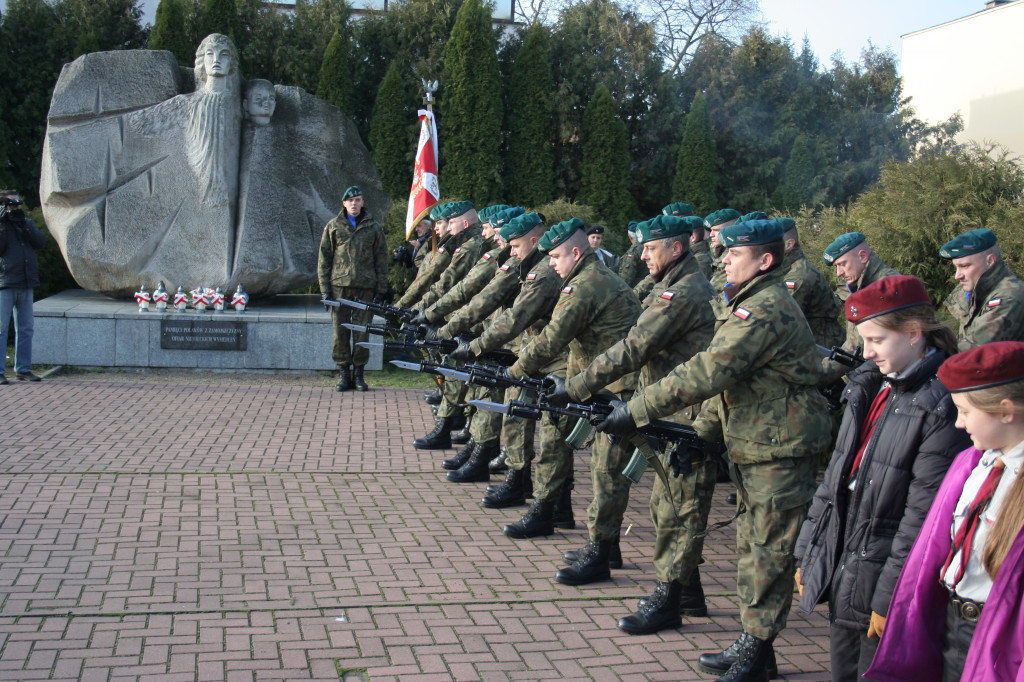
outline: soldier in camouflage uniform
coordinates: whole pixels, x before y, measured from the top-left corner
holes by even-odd
[[[956,269],[955,279],[960,283],[946,299],[945,306],[960,323],[959,350],[964,351],[979,345],[996,341],[1024,341],[1024,284],[1014,274],[1002,259],[996,235],[988,229],[978,229],[965,233],[946,243],[939,252],[941,257],[952,262]]]
[[[362,191],[357,185],[346,189],[343,195],[343,210],[325,226],[320,245],[318,263],[318,279],[322,298],[332,300],[337,296],[348,299],[383,301],[388,291],[388,250],[383,230],[365,209]],[[365,334],[354,333],[343,327],[343,323],[368,324],[372,319],[372,313],[342,307],[332,308],[333,330],[332,358],[339,367],[340,378],[335,390],[346,391],[354,386],[361,391],[368,390],[363,378],[364,367],[369,358],[369,350],[354,344],[367,339]]]
[[[537,213],[528,213],[513,219],[501,231],[501,236],[511,244],[513,254],[521,261],[517,271],[521,282],[521,288],[512,305],[495,318],[480,337],[459,346],[450,356],[454,361],[466,361],[516,341],[519,348],[529,343],[548,322],[557,301],[561,280],[537,246],[546,229]],[[563,441],[572,429],[568,419],[545,416],[540,423],[541,458],[533,469],[532,488],[535,500],[549,501],[553,512],[555,500],[563,496],[562,506],[569,504],[569,474],[558,466],[559,461],[571,457],[572,449]],[[532,447],[532,432],[523,428],[523,419],[509,416],[505,418],[502,433],[506,438],[509,471],[504,482],[482,500],[485,507],[502,508],[523,504],[529,487],[531,470],[526,448]],[[548,373],[565,376],[566,353],[558,352],[532,374],[536,379]],[[552,534],[554,527],[553,513],[544,526],[526,529],[527,534],[519,534],[512,537],[529,537]]]
[[[885,277],[901,274],[885,264],[874,252],[866,241],[866,236],[859,232],[842,234],[826,248],[823,254],[823,259],[827,264],[836,268],[836,274],[843,282],[835,292],[843,305],[851,294],[864,287]],[[854,369],[826,357],[821,360],[823,371],[822,384],[830,383],[843,377]],[[848,322],[846,328],[846,337],[841,349],[852,353],[863,347],[863,341],[854,324]]]
[[[654,383],[707,346],[714,334],[715,318],[710,303],[714,293],[688,248],[693,229],[703,229],[703,219],[696,217],[658,216],[638,226],[639,243],[645,245],[643,258],[657,284],[643,304],[644,311],[626,336],[591,362],[589,366],[550,394],[549,403],[585,402],[611,382],[639,369],[637,390]],[[632,634],[646,634],[681,625],[680,615],[707,616],[707,611],[697,566],[700,561],[706,524],[717,475],[717,461],[697,453],[688,464],[669,454],[671,446],[661,456],[665,470],[679,472],[668,477],[669,493],[660,477],[655,480],[649,506],[656,531],[654,559],[658,586],[636,614],[620,619],[619,628]],[[700,406],[691,406],[668,417],[672,421],[690,425]],[[609,561],[621,561],[616,540]],[[675,500],[682,504],[677,513]]]
[[[713,275],[714,269],[714,258],[712,254],[710,243],[706,233],[703,219],[701,219],[699,225],[695,225],[691,243],[690,250],[702,272],[709,281]]]
[[[627,233],[631,242],[631,246],[621,258],[617,271],[619,275],[630,287],[634,287],[647,276],[647,269],[641,258],[643,250],[642,244],[637,241],[635,228],[639,222],[634,220],[629,222]]]
[[[447,220],[450,237],[447,247],[452,253],[451,261],[435,282],[420,298],[417,307],[427,308],[449,291],[465,276],[479,259],[487,246],[482,236],[482,230],[477,213],[471,201],[461,201],[448,204],[442,211],[442,216]],[[463,382],[445,380],[442,386],[442,399],[436,414],[434,429],[424,437],[415,440],[413,444],[416,449],[443,449],[451,446],[451,432],[457,417],[462,416],[462,408],[458,405],[463,404],[466,387]]]
[[[561,291],[550,321],[520,354],[517,361],[508,371],[514,377],[534,375],[567,347],[569,351],[567,378],[571,378],[590,364],[594,358],[625,336],[641,313],[640,303],[623,280],[598,261],[587,239],[581,220],[575,218],[558,224],[544,234],[538,245],[548,252],[551,267],[563,278]],[[596,438],[592,446],[591,470],[594,496],[588,510],[589,541],[572,565],[557,572],[555,579],[564,584],[580,585],[610,578],[609,559],[612,545],[618,538],[623,515],[628,502],[628,479],[620,474],[632,451],[620,442],[612,443],[606,438]],[[535,502],[521,523],[506,528],[506,534],[540,523],[551,516],[553,510],[535,487]],[[607,387],[612,393],[623,395],[635,388],[635,375],[630,374]],[[556,470],[551,479],[565,475],[572,466],[571,460],[552,463]]]
[[[722,260],[725,250],[717,238],[720,230],[733,224],[739,219],[741,214],[733,208],[725,208],[714,212],[705,217],[705,226],[708,231],[712,257],[712,275],[708,278],[714,290],[720,291],[726,282]]]
[[[737,522],[737,584],[743,632],[734,644],[720,653],[700,656],[701,669],[722,674],[721,682],[764,680],[773,655],[772,642],[784,626],[793,599],[794,545],[815,486],[817,457],[829,446],[831,425],[824,400],[816,387],[820,376],[819,358],[809,326],[784,284],[782,227],[775,221],[754,220],[724,228],[718,236],[728,251],[723,261],[730,284],[711,345],[625,404],[620,404],[597,429],[623,435],[689,405],[708,400],[693,426],[700,436],[713,443],[724,439],[729,452],[731,474],[742,502]]]
[[[434,222],[434,232],[438,236],[437,245],[424,259],[417,272],[416,277],[396,305],[400,307],[414,308],[425,292],[434,284],[451,261],[451,253],[447,246],[450,237],[447,230],[447,220],[442,216],[449,203],[435,205],[430,214]]]
[[[785,229],[784,240],[786,250],[782,265],[786,285],[803,312],[817,343],[826,347],[838,346],[843,343],[845,336],[843,328],[839,322],[839,317],[842,313],[842,305],[823,274],[808,261],[799,243],[798,231],[794,220],[786,217],[780,217],[775,219]]]

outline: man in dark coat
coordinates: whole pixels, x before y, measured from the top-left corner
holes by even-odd
[[[19,194],[13,190],[0,191],[0,317],[0,347],[6,352],[11,317],[13,312],[16,332],[14,368],[18,379],[24,381],[40,381],[39,377],[31,372],[31,346],[34,326],[33,303],[33,288],[40,285],[38,261],[35,252],[45,244],[45,237],[30,219],[25,216]],[[8,384],[4,363],[0,368],[0,385]]]

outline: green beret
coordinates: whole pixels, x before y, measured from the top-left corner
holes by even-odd
[[[796,224],[794,219],[787,217],[776,217],[775,219],[783,228],[784,232],[788,232],[790,230],[795,228]]]
[[[482,222],[488,222],[490,217],[509,207],[508,205],[502,204],[496,204],[484,208],[479,211],[478,214]]]
[[[447,203],[442,213],[442,217],[447,220],[461,216],[474,208],[473,202],[467,200]]]
[[[704,224],[707,229],[723,223],[739,219],[741,214],[736,210],[731,208],[725,208],[714,212],[705,217]]]
[[[543,251],[549,251],[562,243],[574,234],[576,231],[584,229],[584,222],[578,218],[573,218],[558,223],[543,234],[538,245]]]
[[[694,212],[694,207],[688,203],[680,202],[676,202],[666,205],[662,210],[663,215],[683,216],[692,215]]]
[[[495,213],[492,217],[490,222],[493,228],[500,229],[513,219],[517,217],[521,216],[525,213],[525,209],[521,207],[508,207]]]
[[[343,194],[342,201],[355,197],[359,197],[363,195],[363,193],[360,187],[354,185],[347,188]]]
[[[859,232],[852,232],[841,235],[828,246],[824,249],[823,259],[828,265],[832,265],[835,261],[858,245],[866,240],[866,236]]]
[[[627,229],[627,233],[635,235],[639,221],[631,220],[628,224]]]
[[[637,226],[637,243],[645,243],[655,240],[678,236],[684,234],[690,234],[699,227],[703,229],[703,220],[696,216],[687,216],[683,217],[670,215],[660,215],[643,222]]]
[[[744,222],[738,222],[724,228],[718,234],[719,241],[727,248],[739,246],[747,246],[762,245],[780,241],[785,233],[782,227],[776,220],[749,220]]]
[[[533,212],[527,213],[522,213],[523,209],[520,208],[521,213],[509,220],[501,229],[500,233],[501,239],[507,242],[525,235],[541,223],[541,219],[539,215]]]
[[[970,231],[957,237],[943,245],[939,252],[941,258],[949,260],[956,259],[982,252],[996,245],[997,237],[991,230],[982,228]]]
[[[447,202],[443,202],[434,205],[429,214],[429,217],[434,221],[444,220],[444,210],[447,205]]]
[[[740,216],[737,220],[738,223],[755,220],[767,220],[769,219],[766,213],[762,211],[754,211],[747,214]]]

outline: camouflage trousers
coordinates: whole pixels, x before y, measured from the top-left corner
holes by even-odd
[[[469,387],[464,382],[445,378],[441,390],[442,396],[442,400],[438,407],[437,417],[452,417],[464,415],[464,410],[460,405],[464,404]]]
[[[794,548],[811,499],[816,488],[815,477],[818,460],[817,456],[774,460],[769,462],[750,464],[730,463],[730,475],[737,488],[738,499],[747,510],[737,518],[737,589],[741,610],[741,624],[745,632],[761,639],[773,639],[785,626],[793,598],[795,565]]]
[[[372,321],[373,313],[369,311],[359,310],[343,306],[338,308],[332,308],[332,320],[334,329],[332,347],[332,358],[338,367],[347,367],[350,363],[359,366],[365,366],[369,359],[369,349],[354,345],[359,342],[364,342],[368,340],[368,334],[359,332],[352,332],[341,325],[345,323],[367,325]],[[371,300],[373,296],[373,289],[344,287],[339,290],[333,292],[335,296],[351,300]]]
[[[477,410],[472,415],[470,426],[470,433],[476,443],[485,444],[498,442],[501,436],[503,415],[496,412]],[[497,402],[504,402],[504,389],[492,388],[480,386],[474,386],[470,388],[473,399]]]
[[[597,433],[593,441],[590,467],[592,480],[593,498],[588,508],[588,526],[590,539],[594,541],[611,540],[618,538],[625,510],[628,504],[630,482],[621,472],[631,457],[634,447],[622,438],[613,444],[605,434]]]
[[[654,565],[658,582],[684,582],[700,563],[704,542],[703,532],[706,528],[719,468],[717,458],[707,457],[692,463],[692,472],[676,477],[668,464],[667,453],[661,456],[668,477],[671,500],[666,493],[666,488],[660,476],[655,475],[650,501],[650,513],[655,528]]]
[[[536,420],[513,416],[503,416],[501,426],[501,442],[505,444],[507,461],[508,465],[515,470],[521,470],[534,459],[534,440],[536,429]],[[505,390],[505,402],[515,399],[520,399],[521,391],[517,386]]]
[[[540,501],[549,500],[554,501],[573,472],[573,448],[565,441],[575,426],[577,419],[545,412],[539,421],[540,447],[539,455],[533,465],[533,479],[534,499]]]

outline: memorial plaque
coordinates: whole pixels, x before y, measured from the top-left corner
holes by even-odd
[[[247,333],[247,323],[243,321],[227,321],[162,319],[161,324],[161,349],[246,351]]]

